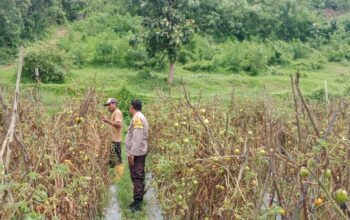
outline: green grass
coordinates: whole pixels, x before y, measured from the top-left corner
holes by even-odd
[[[113,95],[124,85],[135,94],[138,94],[149,97],[153,97],[155,88],[161,88],[165,91],[172,91],[176,93],[181,87],[182,78],[193,96],[197,96],[200,92],[205,96],[228,94],[234,89],[239,92],[243,89],[245,93],[249,94],[264,89],[270,94],[283,95],[291,92],[291,88],[289,75],[293,74],[297,71],[293,69],[280,69],[282,75],[276,76],[271,75],[249,76],[244,74],[212,73],[193,73],[185,70],[179,65],[176,70],[176,74],[175,85],[171,87],[166,83],[167,72],[152,72],[153,78],[147,80],[138,78],[136,70],[90,66],[79,69],[73,69],[67,76],[65,84],[48,84],[40,86],[45,90],[48,95],[56,94],[59,98],[64,95],[74,95],[74,90],[82,90],[90,85],[94,85],[101,90],[108,96]],[[349,85],[350,81],[350,74],[349,65],[345,65],[337,63],[326,63],[323,69],[315,71],[302,71],[301,88],[305,94],[309,94],[318,88],[323,88],[325,79],[327,81],[330,93],[342,94]],[[0,66],[0,83],[13,85],[15,82],[15,76],[16,70],[15,66]],[[29,85],[28,80],[24,80],[25,85]],[[47,99],[49,105],[51,99]]]
[[[135,96],[140,96],[144,99],[150,99],[155,96],[155,89],[159,88],[176,96],[182,88],[182,79],[185,83],[187,89],[190,93],[192,98],[200,95],[204,98],[210,98],[216,95],[221,98],[230,98],[233,88],[236,95],[244,95],[250,97],[254,97],[263,91],[276,97],[287,97],[292,95],[290,76],[295,74],[296,70],[289,68],[279,68],[280,75],[274,75],[264,74],[257,76],[249,76],[245,74],[213,73],[194,73],[183,69],[179,64],[176,69],[176,74],[174,87],[166,84],[167,71],[157,72],[152,72],[153,79],[141,79],[137,77],[138,70],[123,69],[110,67],[89,66],[79,69],[72,69],[66,78],[65,83],[61,84],[40,84],[40,93],[43,101],[47,107],[50,114],[57,112],[67,99],[67,97],[81,98],[85,90],[94,85],[103,96],[103,99],[107,97],[115,97],[120,89],[125,85]],[[327,80],[329,94],[334,95],[343,95],[346,91],[350,91],[350,64],[326,63],[322,69],[315,71],[301,71],[301,88],[304,95],[306,96],[311,94],[316,90],[324,88],[325,80]],[[16,74],[16,65],[7,66],[0,66],[0,84],[14,87]],[[28,88],[32,88],[34,84],[27,79],[23,78],[22,92],[26,92]]]

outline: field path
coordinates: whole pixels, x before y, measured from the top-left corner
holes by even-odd
[[[119,206],[119,205],[117,197],[117,193],[116,185],[114,184],[112,184],[109,189],[109,195],[111,196],[110,200],[109,205],[106,210],[105,219],[108,220],[121,220],[122,218],[121,209]]]
[[[161,206],[160,208],[159,202],[157,198],[157,191],[152,185],[153,179],[151,174],[149,172],[146,176],[146,185],[148,185],[149,186],[145,195],[146,205],[146,209],[147,215],[149,220],[154,220],[154,219],[158,220],[162,220],[164,219],[162,213]]]
[[[114,182],[113,180],[109,188],[110,200],[108,206],[105,211],[105,216],[104,216],[106,220],[118,220],[123,219],[122,210],[119,202],[122,202],[118,199],[117,194],[118,189],[117,187],[117,183],[122,180],[123,176],[127,173],[123,172],[125,168],[124,165],[119,165],[114,168]],[[152,185],[153,181],[153,177],[150,173],[146,173],[146,189],[147,191],[144,197],[146,203],[145,210],[144,210],[147,216],[144,217],[149,220],[163,220],[162,210],[159,204],[160,204],[157,198],[157,189]]]

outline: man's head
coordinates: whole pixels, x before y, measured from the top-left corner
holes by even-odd
[[[134,115],[136,112],[141,111],[142,111],[142,102],[140,100],[134,99],[136,100],[132,100],[131,103],[130,108],[129,110],[131,115]]]
[[[108,98],[107,102],[103,105],[106,106],[107,106],[109,111],[112,112],[115,110],[118,104],[115,98]]]

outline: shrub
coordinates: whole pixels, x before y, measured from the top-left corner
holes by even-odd
[[[140,79],[145,80],[149,80],[153,78],[152,74],[151,74],[150,70],[146,69],[142,69],[144,70],[139,71],[137,75],[137,78]]]
[[[80,67],[85,64],[88,60],[88,53],[87,49],[84,44],[80,44],[73,47],[69,50],[69,53],[72,59],[73,64],[78,66]]]
[[[216,49],[210,37],[208,36],[203,37],[198,35],[195,35],[191,43],[185,47],[187,50],[192,51],[191,58],[193,60],[213,60],[214,57],[216,53]]]
[[[6,48],[1,48],[0,46],[0,64],[4,64],[12,59],[13,59],[14,54],[13,54],[15,50],[14,49]]]
[[[153,57],[149,58],[146,64],[146,66],[151,68],[157,71],[159,71],[164,70],[167,66],[167,61],[166,57],[161,55],[162,54],[157,54]]]
[[[223,53],[216,56],[215,55],[214,62],[217,66],[219,66],[232,72],[236,72],[240,71],[240,63],[242,58],[241,57],[242,54],[238,51],[240,49],[234,45],[231,46],[233,47],[228,46],[220,49],[220,51],[224,51]]]
[[[126,54],[125,61],[125,63],[126,67],[135,68],[141,68],[145,66],[147,62],[148,58],[147,52],[145,48],[141,45],[137,45],[139,46],[129,47],[129,48]]]
[[[63,83],[66,73],[70,66],[68,56],[64,51],[59,49],[53,45],[40,45],[36,47],[29,49],[24,59],[23,74],[24,76],[29,78],[33,80],[36,78],[35,73],[35,68],[39,69],[40,80],[44,83]]]
[[[193,53],[191,51],[187,50],[184,50],[180,51],[178,59],[179,62],[183,64],[186,64],[191,61],[195,60],[194,57]]]
[[[272,53],[270,59],[269,57],[268,65],[277,65],[284,66],[289,65],[291,61],[293,58],[293,54],[290,50],[288,43],[287,43],[283,41],[276,41],[274,42],[270,42],[269,41],[268,46],[272,48]]]
[[[95,56],[94,58],[95,62],[99,63],[103,63],[107,64],[108,63],[112,63],[113,61],[113,55],[112,57],[113,49],[113,45],[109,42],[101,42],[96,45]]]
[[[116,99],[118,100],[118,107],[123,113],[124,117],[126,120],[128,122],[130,118],[129,111],[130,104],[131,100],[135,98],[135,96],[124,84],[120,90],[119,89],[116,95]]]
[[[346,87],[344,94],[345,96],[349,96],[350,98],[350,87],[348,87],[347,89]]]
[[[326,100],[325,92],[324,88],[320,88],[315,90],[312,93],[306,97],[309,99],[312,100],[319,102],[325,102]],[[340,99],[341,97],[341,95],[328,92],[328,99],[331,100]]]
[[[219,66],[229,71],[233,72],[246,71],[250,75],[256,75],[260,72],[265,71],[268,63],[271,58],[271,50],[267,47],[265,45],[252,42],[228,42],[220,45],[220,50],[221,54],[217,55],[214,59],[214,63]]]
[[[328,56],[328,60],[332,62],[341,62],[346,60],[350,60],[350,46],[346,44],[343,44],[339,45],[335,45],[331,48],[329,49]]]
[[[265,74],[275,76],[282,76],[283,74],[283,72],[276,67],[274,66],[270,66]]]
[[[249,45],[245,45],[245,47],[248,47],[246,51],[246,52],[243,63],[243,69],[250,75],[257,75],[261,72],[265,70],[266,70],[268,62],[271,56],[269,53],[268,49],[263,46],[263,45],[256,44],[253,44]]]
[[[313,100],[320,101],[323,101],[321,102],[325,101],[325,92],[324,88],[320,88],[315,90],[306,98]]]
[[[147,65],[148,59],[148,55],[145,47],[141,44],[137,44],[133,46],[129,45],[129,42],[126,37],[119,37],[113,34],[106,33],[97,37],[96,40],[99,39],[94,48],[93,62],[98,64],[116,66],[122,68],[142,68]]]
[[[217,70],[217,68],[213,63],[212,61],[197,61],[197,62],[189,64],[185,66],[184,65],[184,69],[194,72],[204,71],[205,72],[212,72],[216,70]]]
[[[290,43],[290,47],[293,53],[293,59],[298,59],[307,58],[311,51],[311,49],[308,45],[303,43],[299,40],[295,40],[291,42]]]

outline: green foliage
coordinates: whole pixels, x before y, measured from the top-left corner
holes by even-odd
[[[315,90],[308,96],[309,99],[319,101],[323,101],[321,102],[325,101],[325,92],[324,88],[320,88]]]
[[[22,21],[20,17],[21,13],[19,7],[18,9],[16,1],[12,0],[0,0],[0,6],[1,4],[0,11],[0,48],[3,47],[7,47],[12,48],[16,47],[20,40],[20,36]],[[0,57],[3,57],[6,53],[0,52]]]
[[[187,19],[184,12],[187,10],[188,4],[187,0],[172,1],[170,0],[165,1],[157,0],[158,1],[150,0],[139,2],[141,10],[141,15],[144,17],[143,24],[146,30],[145,41],[148,49],[151,55],[161,52],[166,52],[170,61],[171,62],[175,62],[178,58],[181,46],[190,42],[192,38],[194,30],[193,28],[194,22],[193,20]]]
[[[59,24],[60,25],[65,22],[66,18],[71,19],[86,6],[87,8],[89,0],[49,0],[51,1],[43,0],[17,1],[15,0],[0,0],[0,51],[4,49],[8,51],[8,48],[15,52],[18,46],[28,41],[28,40],[32,41],[45,36],[44,31],[51,25]],[[12,58],[11,53],[7,53],[7,56],[4,52],[0,52],[0,58],[7,59]]]
[[[38,68],[40,80],[45,83],[63,83],[65,76],[70,65],[68,61],[68,55],[63,51],[52,45],[40,45],[37,47],[31,48],[26,54],[24,59],[23,74],[24,76],[34,80],[36,79],[35,72],[35,68]]]
[[[113,37],[113,35],[105,34],[106,35],[101,35],[96,38],[102,39],[96,43],[93,61],[95,63],[114,66],[120,67],[137,68],[141,68],[146,65],[148,61],[148,57],[146,49],[143,45],[135,46],[133,47],[129,45],[128,41],[123,38]]]
[[[348,0],[312,0],[311,3],[312,3],[314,7],[319,8],[330,8],[336,10],[345,10],[350,8],[350,5]]]
[[[345,89],[345,96],[349,96],[350,98],[350,87],[349,87]]]
[[[1,48],[0,53],[0,64],[5,64],[11,60],[12,57],[13,59],[14,55],[13,53],[15,52],[15,50],[8,48]]]
[[[341,44],[336,43],[332,45],[329,51],[328,58],[329,61],[336,62],[340,62],[348,60],[350,60],[350,45],[346,44],[339,43]]]
[[[149,80],[153,78],[152,74],[151,74],[150,70],[146,69],[142,69],[144,70],[139,71],[137,75],[137,78],[144,80]]]
[[[324,88],[319,88],[311,92],[311,94],[307,96],[307,99],[319,102],[325,102],[326,100],[326,96]],[[340,98],[342,97],[338,94],[335,94],[328,92],[328,98],[329,100],[334,99]]]
[[[118,100],[118,107],[123,113],[125,119],[129,119],[129,109],[131,100],[135,98],[135,95],[125,86],[127,85],[123,85],[121,89],[119,89],[116,95],[116,99]]]
[[[297,2],[293,0],[268,1],[256,1],[240,0],[236,1],[220,0],[143,1],[139,0],[128,1],[124,0],[109,1],[73,0],[53,1],[33,0],[30,5],[26,1],[0,0],[2,6],[0,10],[0,63],[6,63],[17,53],[16,48],[26,40],[34,40],[42,36],[46,28],[52,24],[62,23],[67,18],[71,20],[78,14],[87,14],[85,19],[73,23],[68,36],[59,39],[59,47],[67,52],[75,66],[81,67],[85,65],[94,64],[123,68],[140,69],[147,68],[159,71],[164,70],[168,65],[167,60],[181,62],[186,70],[194,72],[245,72],[251,75],[256,75],[274,66],[281,66],[304,70],[316,70],[322,68],[326,61],[347,63],[350,59],[350,20],[348,15],[328,18],[314,9],[336,6],[335,10],[345,9],[344,0],[304,0]]]
[[[227,70],[227,71],[234,72],[245,71],[252,75],[256,75],[260,72],[266,70],[268,62],[271,57],[271,53],[269,49],[262,44],[245,42],[228,42],[224,44],[220,47],[221,54],[214,57],[214,62],[219,66]]]
[[[90,0],[62,0],[61,2],[63,10],[65,11],[66,15],[69,20],[73,20],[77,18],[77,14],[80,13],[82,13],[83,9],[87,7],[90,2]]]
[[[311,37],[318,31],[318,27],[312,25],[321,20],[315,11],[311,9],[309,1],[300,1],[288,0],[276,1],[272,0],[264,1],[256,1],[240,0],[236,1],[218,0],[200,0],[198,1],[191,1],[190,8],[188,11],[188,16],[196,21],[196,23],[201,31],[219,38],[235,37],[240,40],[250,39],[257,36],[263,38],[276,38],[284,40],[300,39],[304,41]],[[319,28],[323,31],[323,26]]]
[[[194,72],[202,72],[200,71],[207,72],[215,72],[213,71],[217,70],[217,66],[211,61],[199,61],[197,62],[196,62],[189,64],[185,66],[184,65],[184,69]]]

